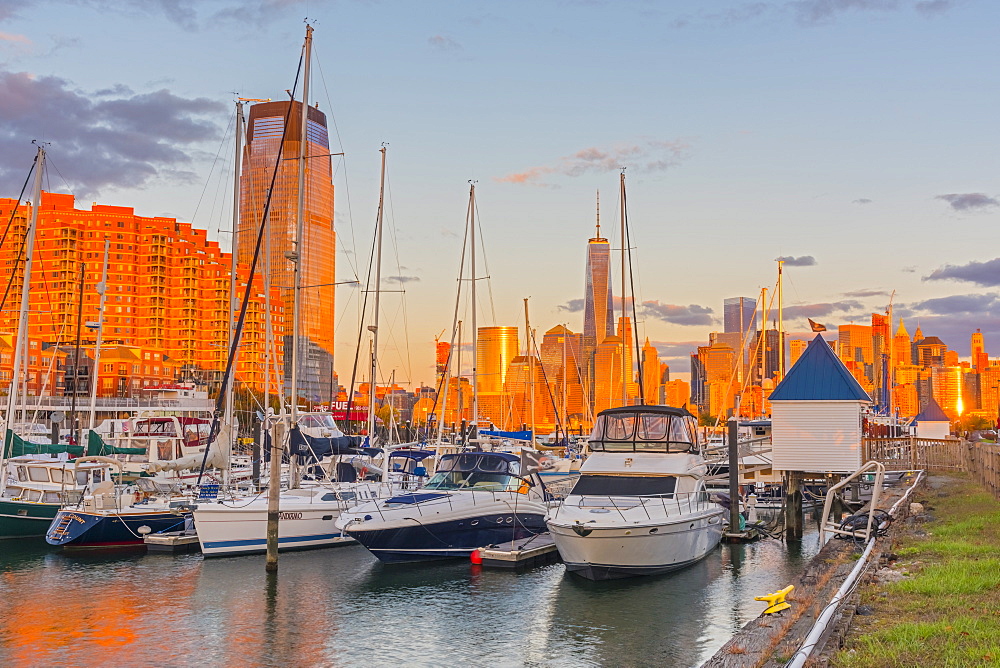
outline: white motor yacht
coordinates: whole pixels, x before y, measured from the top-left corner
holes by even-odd
[[[684,409],[662,406],[640,405],[607,409],[598,415],[589,443],[591,454],[581,467],[580,477],[562,504],[551,508],[545,520],[567,569],[594,581],[668,572],[690,565],[710,553],[722,539],[725,508],[711,501],[703,483],[707,468],[699,446],[695,418]]]

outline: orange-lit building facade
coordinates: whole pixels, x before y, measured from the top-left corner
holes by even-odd
[[[97,288],[101,280],[106,238],[110,244],[102,343],[141,350],[140,372],[155,355],[161,363],[147,366],[171,369],[174,376],[146,373],[144,379],[216,380],[224,369],[228,351],[231,256],[221,251],[217,242],[207,240],[207,232],[170,218],[136,216],[132,208],[94,204],[89,210],[76,208],[73,195],[43,192],[39,211],[29,305],[29,338],[64,349],[75,342],[83,266],[83,322],[93,324],[82,329],[81,340],[85,355],[93,357],[100,300]],[[236,372],[236,381],[258,390],[264,386],[265,304],[263,282],[259,273],[254,279]],[[0,199],[0,218],[15,216],[11,234],[0,249],[0,264],[6,277],[15,273],[11,294],[0,315],[0,332],[16,331],[23,263],[17,259],[32,209],[11,199]],[[284,315],[279,293],[273,289],[270,297],[276,349],[280,360]],[[237,295],[241,301],[249,272],[242,264],[237,271]]]
[[[302,106],[300,102],[267,102],[253,105],[249,111],[240,185],[240,224],[237,239],[238,261],[247,264],[251,262],[260,225],[266,209],[268,217],[260,271],[270,274],[271,285],[279,290],[286,315],[284,365],[286,389],[291,378],[291,336],[294,258],[300,263],[301,274],[299,352],[299,395],[319,402],[332,397],[335,305],[335,270],[334,191],[326,115],[313,106],[308,109],[306,146],[301,150]],[[299,156],[305,156],[303,239],[296,250],[295,243],[297,225]]]

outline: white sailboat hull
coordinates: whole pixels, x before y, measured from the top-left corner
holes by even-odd
[[[318,490],[314,496],[296,496],[284,491],[279,500],[279,551],[321,548],[349,544],[356,542],[334,526],[343,511],[362,500],[378,498],[378,484],[361,486],[345,499],[342,489],[340,493]],[[247,500],[200,503],[193,513],[197,533],[202,552],[207,557],[253,554],[267,552],[267,495]]]

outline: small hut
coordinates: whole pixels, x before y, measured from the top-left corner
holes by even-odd
[[[951,424],[950,420],[943,410],[932,396],[928,403],[914,419],[916,426],[916,434],[917,438],[944,439],[949,437],[951,433]]]
[[[856,471],[862,464],[862,411],[872,403],[869,396],[821,335],[817,335],[769,397],[772,408],[772,469],[796,472],[847,473]]]

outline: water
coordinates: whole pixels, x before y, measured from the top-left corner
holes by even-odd
[[[759,614],[763,605],[752,598],[784,587],[816,551],[815,533],[798,546],[767,540],[751,545],[723,545],[696,565],[674,574],[609,582],[592,582],[567,574],[560,563],[520,573],[480,568],[461,560],[384,567],[359,546],[280,555],[278,577],[266,577],[263,556],[203,560],[201,555],[147,555],[140,551],[110,553],[55,551],[42,543],[0,542],[0,665],[10,668],[45,665],[94,666],[98,665],[385,666],[694,666],[708,658],[742,625]]]

